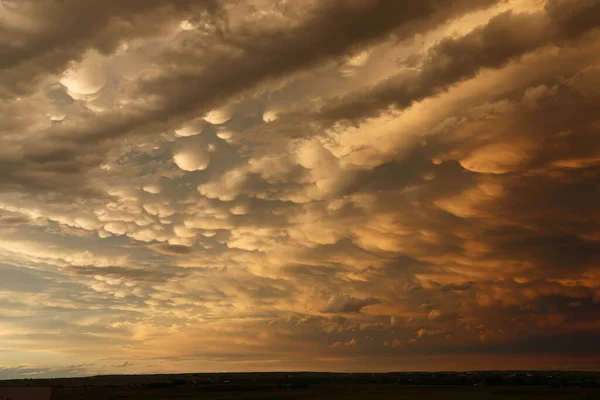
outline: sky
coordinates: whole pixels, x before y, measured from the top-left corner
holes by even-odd
[[[596,369],[600,368],[600,69],[600,0],[0,0],[0,378],[70,376],[89,374],[307,370],[326,371],[414,371],[497,369]]]

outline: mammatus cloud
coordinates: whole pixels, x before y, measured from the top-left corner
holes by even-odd
[[[359,312],[363,308],[370,305],[374,305],[380,303],[378,299],[371,297],[363,299],[354,298],[354,297],[347,296],[333,295],[329,300],[326,306],[323,310],[323,312],[328,313],[352,313]]]
[[[516,368],[596,368],[598,361],[600,262],[599,200],[600,0],[532,0],[382,1],[336,0],[299,2],[229,1],[89,1],[5,1],[0,4],[0,223],[0,344],[2,377],[196,371],[347,369],[351,364],[362,370]]]

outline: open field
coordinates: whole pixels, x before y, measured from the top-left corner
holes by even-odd
[[[7,381],[0,381],[0,386],[53,386],[53,400],[115,400],[138,399],[160,400],[173,399],[212,399],[217,400],[236,399],[240,400],[251,399],[313,400],[322,399],[413,399],[417,400],[456,399],[467,400],[474,399],[539,399],[543,398],[572,400],[583,399],[587,400],[600,399],[600,373],[556,372],[495,372],[438,373],[390,373],[386,374],[352,373],[335,374],[331,373],[239,373],[160,375],[124,375],[53,379],[34,379]]]
[[[417,387],[406,387],[392,386],[379,384],[353,385],[335,384],[331,385],[314,385],[307,389],[280,389],[248,391],[229,391],[223,392],[205,391],[190,387],[185,387],[169,389],[129,388],[103,388],[99,389],[81,388],[61,389],[55,390],[52,400],[99,399],[112,400],[123,399],[154,399],[158,400],[177,399],[212,399],[217,400],[236,399],[240,400],[251,399],[311,400],[324,399],[400,399],[413,400],[460,399],[464,400],[487,399],[535,399],[539,398],[562,399],[600,399],[600,389],[585,389],[567,388],[559,389],[544,387],[431,387],[427,386]]]

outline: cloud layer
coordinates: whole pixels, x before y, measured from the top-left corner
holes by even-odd
[[[488,0],[424,1],[337,0],[296,2],[252,0],[202,1],[19,1],[0,3],[0,274],[1,377],[224,370],[359,370],[527,368],[594,368],[600,355],[596,337],[600,332],[600,213],[600,117],[600,0]]]

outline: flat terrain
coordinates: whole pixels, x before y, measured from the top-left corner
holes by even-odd
[[[540,399],[544,398],[557,399],[587,399],[600,399],[600,390],[567,388],[559,389],[544,387],[425,387],[399,387],[380,384],[350,385],[332,384],[334,385],[314,385],[307,389],[273,390],[250,391],[214,392],[199,391],[195,388],[189,387],[166,389],[118,388],[87,389],[85,388],[57,389],[53,395],[52,400],[73,399],[103,399],[107,400],[128,399],[159,399],[163,400],[172,399],[212,399],[216,400],[235,399],[241,400],[248,399],[314,400],[319,399],[397,399],[416,400],[459,399],[463,400],[498,399]]]
[[[223,373],[160,375],[122,375],[51,379],[25,379],[0,382],[0,387],[28,386],[53,388],[52,400],[116,400],[139,399],[149,400],[186,399],[238,400],[253,399],[311,400],[324,399],[376,399],[417,400],[458,399],[462,400],[489,399],[531,399],[600,400],[600,373],[593,372],[535,371],[489,371],[485,372],[389,373],[380,374],[362,373],[281,372],[267,373]]]

